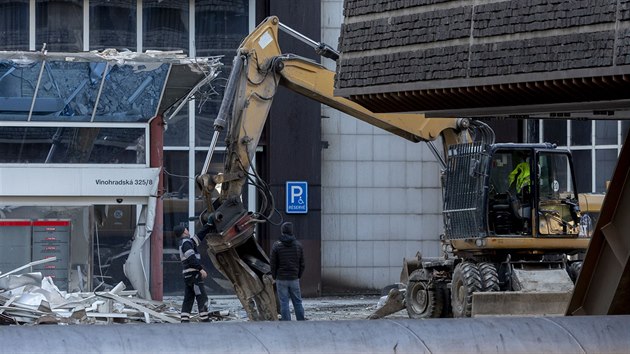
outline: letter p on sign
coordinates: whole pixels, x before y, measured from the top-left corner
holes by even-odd
[[[301,213],[304,214],[308,212],[308,186],[307,182],[299,181],[287,181],[285,193],[286,193],[286,214],[297,214]]]

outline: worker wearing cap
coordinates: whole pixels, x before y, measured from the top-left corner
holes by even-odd
[[[186,227],[179,225],[172,229],[176,237],[181,238],[179,249],[180,258],[183,266],[183,273],[185,285],[184,298],[182,305],[181,316],[181,322],[186,323],[190,322],[190,315],[195,299],[197,300],[200,321],[209,322],[209,317],[207,305],[208,300],[203,281],[207,276],[206,272],[203,268],[200,261],[201,257],[197,249],[207,230],[203,229],[200,235],[191,235]]]

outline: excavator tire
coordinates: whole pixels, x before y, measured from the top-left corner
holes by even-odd
[[[496,267],[493,263],[481,262],[477,264],[481,278],[481,291],[485,292],[494,291],[499,291],[500,289],[498,274]]]
[[[425,281],[410,281],[408,284],[405,296],[406,309],[409,317],[413,319],[434,318],[439,318],[442,312],[444,296],[436,289],[429,289],[428,283]]]
[[[481,291],[481,278],[479,270],[475,264],[470,262],[462,262],[455,267],[452,278],[451,297],[451,301],[453,316],[454,318],[471,317],[473,293]]]

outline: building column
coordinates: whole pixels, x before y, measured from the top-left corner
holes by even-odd
[[[164,130],[165,123],[162,116],[158,115],[150,121],[150,167],[155,167],[160,168],[158,182],[154,226],[151,234],[150,245],[150,287],[152,300],[163,301],[163,228],[164,222],[163,209],[163,201],[162,196],[164,192],[163,158]]]

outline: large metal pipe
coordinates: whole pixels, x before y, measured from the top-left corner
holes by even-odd
[[[265,322],[227,322],[187,324],[87,325],[55,326],[12,326],[0,328],[1,352],[10,353],[204,353],[210,352],[225,353],[508,353],[627,353],[630,349],[630,316],[546,317],[493,317],[458,319],[345,321]]]

